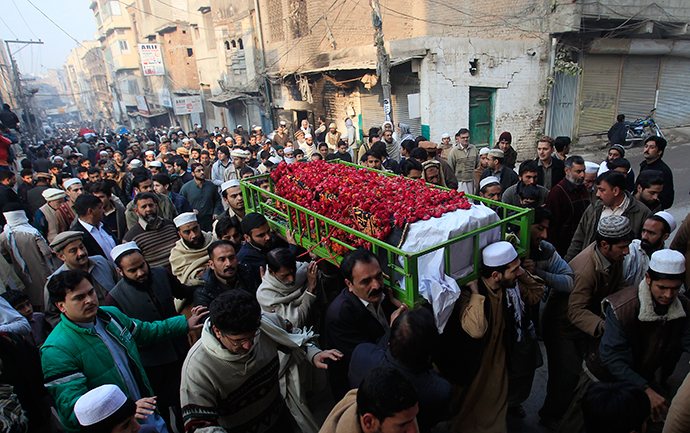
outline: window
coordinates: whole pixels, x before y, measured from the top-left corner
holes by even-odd
[[[139,95],[139,88],[138,83],[136,79],[132,79],[134,80],[128,80],[127,83],[128,93],[134,95]]]
[[[224,41],[225,48],[226,50],[230,50],[230,43],[228,41]]]
[[[187,48],[187,55],[188,57],[192,57],[193,55],[193,49],[191,48]]]
[[[267,0],[268,18],[271,42],[276,42],[285,40],[284,23],[283,17],[282,0]]]
[[[241,38],[239,39],[238,40],[239,49],[242,50],[244,49],[243,42]]]
[[[231,41],[232,48],[236,48],[237,46],[236,41],[234,40]]]
[[[112,15],[121,15],[120,3],[116,0],[111,0],[110,3],[110,10]]]
[[[97,12],[95,13],[95,17],[97,24],[98,27],[102,27],[102,23],[101,19],[100,14],[101,13]]]
[[[129,54],[130,52],[128,41],[124,40],[118,40],[118,47],[121,54]]]

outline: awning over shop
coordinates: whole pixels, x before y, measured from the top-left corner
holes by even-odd
[[[218,95],[206,99],[213,104],[217,106],[224,106],[229,102],[241,99],[257,99],[260,97],[249,93],[244,92],[230,91],[225,91]]]
[[[168,115],[168,113],[164,111],[160,111],[162,112],[155,112],[148,114],[146,114],[138,112],[133,112],[127,114],[130,116],[140,116],[146,118],[151,118],[160,116],[164,115]]]

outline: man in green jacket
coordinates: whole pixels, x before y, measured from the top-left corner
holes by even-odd
[[[53,276],[48,285],[50,302],[55,304],[62,314],[60,321],[41,348],[41,359],[45,385],[54,397],[59,415],[66,432],[71,433],[79,432],[79,424],[72,410],[78,398],[89,390],[105,384],[115,384],[130,398],[137,403],[137,416],[141,423],[155,426],[159,433],[168,432],[165,422],[155,410],[155,399],[142,365],[137,347],[145,346],[186,334],[191,330],[200,329],[207,313],[203,307],[192,310],[192,315],[188,320],[183,316],[177,316],[162,321],[145,322],[130,318],[114,307],[99,308],[98,299],[93,288],[91,275],[81,270],[69,270]]]

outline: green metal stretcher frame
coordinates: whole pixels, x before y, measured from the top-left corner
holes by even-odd
[[[297,243],[307,249],[337,265],[343,260],[342,255],[332,259],[333,254],[322,242],[332,228],[337,228],[371,243],[372,252],[378,256],[384,250],[388,260],[388,270],[384,269],[384,284],[392,289],[397,298],[412,308],[425,301],[418,293],[419,276],[418,271],[418,261],[421,256],[443,248],[445,269],[451,269],[450,245],[474,237],[474,250],[473,271],[468,275],[456,281],[462,286],[479,277],[481,260],[478,234],[500,227],[501,231],[500,239],[505,239],[508,224],[515,224],[519,229],[517,252],[521,258],[529,254],[531,226],[533,219],[533,210],[519,207],[467,194],[470,199],[483,202],[488,205],[497,205],[504,217],[496,222],[417,252],[408,252],[335,221],[274,194],[275,187],[269,173],[244,179],[240,181],[247,213],[256,212],[263,214],[267,218],[270,227],[283,236],[288,228],[293,231]],[[262,195],[285,204],[287,211],[283,212],[274,205],[268,204]],[[270,192],[260,188],[257,181],[266,178],[270,181]],[[357,248],[332,236],[331,241],[351,250]],[[405,287],[400,287],[393,277],[396,273],[405,277]],[[328,163],[338,163],[357,168],[367,168],[339,160],[333,160]],[[303,230],[300,215],[305,216],[309,230]],[[399,176],[394,174],[369,168],[369,170],[389,176]],[[286,221],[281,221],[272,217],[271,212],[281,217]],[[297,227],[293,226],[292,217],[296,213]],[[403,268],[398,265],[398,256],[403,258]],[[313,220],[314,230],[309,226]],[[449,190],[442,187],[434,186],[441,189]],[[513,215],[507,214],[515,211]]]

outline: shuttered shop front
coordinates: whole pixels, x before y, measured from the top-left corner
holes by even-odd
[[[638,118],[643,118],[647,116],[654,107],[659,73],[660,61],[660,57],[656,56],[628,56],[623,59],[622,77],[620,88],[620,93],[617,114],[625,114],[626,120],[632,121]],[[611,125],[615,119],[611,119]]]
[[[690,125],[690,59],[679,57],[664,57],[662,61],[661,70],[661,76],[659,82],[659,96],[657,110],[655,118],[661,128],[685,125]]]
[[[585,55],[583,63],[583,71],[580,101],[581,108],[578,131],[579,135],[597,134],[606,132],[615,121],[622,56],[596,55]]]
[[[362,115],[361,127],[364,135],[367,135],[370,128],[375,125],[380,127],[385,120],[383,105],[382,87],[378,84],[371,89],[367,89],[362,85],[360,85],[360,100]]]

